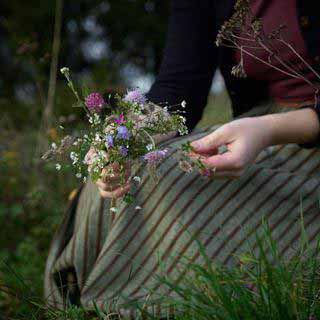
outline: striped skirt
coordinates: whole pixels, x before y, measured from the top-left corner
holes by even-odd
[[[262,222],[263,218],[269,223],[272,234],[283,255],[292,255],[298,246],[301,230],[301,213],[304,217],[304,226],[311,243],[315,243],[320,227],[319,201],[318,192],[319,185],[320,153],[317,149],[304,149],[296,145],[277,146],[266,148],[242,177],[236,180],[221,179],[206,179],[196,173],[186,174],[178,168],[176,155],[181,144],[188,140],[193,141],[217,128],[213,127],[183,137],[177,138],[163,144],[169,148],[169,157],[158,166],[159,181],[155,182],[142,166],[135,168],[136,175],[142,178],[141,184],[133,189],[136,201],[130,205],[120,204],[118,213],[109,213],[110,201],[101,198],[95,185],[90,182],[83,186],[71,204],[63,222],[55,236],[48,257],[45,278],[45,296],[50,304],[57,307],[63,307],[69,304],[79,304],[89,309],[96,305],[107,312],[115,302],[146,297],[149,291],[161,292],[162,288],[157,281],[156,276],[164,272],[175,279],[183,270],[178,266],[182,256],[187,256],[194,261],[202,263],[197,240],[201,242],[212,261],[232,266],[237,261],[235,257],[249,248],[256,248],[256,232],[262,232],[263,227]]]

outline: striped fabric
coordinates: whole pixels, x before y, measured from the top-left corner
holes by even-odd
[[[240,179],[232,180],[206,179],[195,173],[189,174],[184,173],[178,168],[175,156],[180,145],[187,140],[197,139],[215,129],[215,127],[164,143],[170,149],[170,155],[158,168],[159,180],[156,184],[142,166],[135,168],[136,174],[142,177],[142,183],[134,190],[136,201],[129,205],[121,205],[117,214],[109,213],[109,201],[101,199],[95,184],[88,182],[79,192],[68,211],[64,221],[53,240],[47,263],[45,279],[45,294],[49,303],[57,307],[62,307],[69,303],[80,303],[89,310],[95,302],[102,310],[109,311],[115,302],[145,297],[150,289],[160,293],[164,291],[155,279],[155,275],[164,272],[179,280],[184,272],[179,263],[182,256],[187,256],[201,264],[201,257],[195,239],[201,241],[212,260],[232,266],[235,262],[235,256],[251,248],[258,249],[255,240],[255,232],[262,232],[262,218],[267,220],[283,255],[290,256],[295,253],[301,230],[300,222],[301,211],[304,216],[304,224],[311,243],[315,243],[320,227],[319,203],[318,192],[319,184],[320,152],[316,149],[303,149],[296,145],[270,147],[262,152],[255,163]],[[159,305],[154,312],[161,314],[162,309]],[[134,317],[134,310],[130,310],[130,316]],[[137,205],[143,209],[137,210]]]

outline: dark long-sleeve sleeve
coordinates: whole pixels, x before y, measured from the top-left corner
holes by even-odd
[[[187,103],[186,114],[188,128],[192,130],[201,118],[203,110],[206,105],[209,91],[211,86],[213,76],[218,63],[218,51],[215,45],[216,31],[214,0],[172,0],[167,39],[164,55],[160,70],[155,82],[148,94],[149,100],[155,103],[163,103],[167,102],[171,105],[180,104],[184,99]]]

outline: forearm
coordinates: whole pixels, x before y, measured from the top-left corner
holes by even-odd
[[[302,144],[310,143],[316,141],[319,136],[320,129],[319,120],[317,114],[311,109],[308,108],[284,113],[272,114],[260,117],[263,125],[269,133],[269,138],[268,145],[274,145],[287,144],[291,143]]]

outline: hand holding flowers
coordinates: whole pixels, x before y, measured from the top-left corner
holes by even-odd
[[[77,105],[83,108],[86,112],[89,124],[84,133],[76,138],[69,137],[70,143],[66,146],[55,146],[43,158],[58,157],[68,151],[73,166],[76,170],[76,176],[86,181],[88,175],[97,184],[102,195],[106,197],[117,198],[125,195],[124,200],[129,200],[130,181],[140,177],[131,177],[131,168],[134,163],[144,163],[151,171],[155,170],[155,166],[167,156],[167,150],[157,149],[154,137],[161,138],[169,134],[178,132],[182,134],[188,133],[185,124],[185,118],[177,112],[169,114],[166,107],[162,108],[148,102],[145,96],[138,90],[129,91],[125,96],[115,95],[114,104],[108,103],[100,93],[85,93],[80,95],[72,81],[69,69],[64,67],[61,71],[65,76],[69,86],[77,100]],[[61,169],[61,164],[57,162],[56,167]]]

